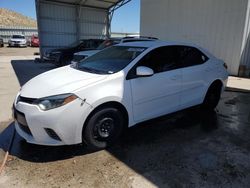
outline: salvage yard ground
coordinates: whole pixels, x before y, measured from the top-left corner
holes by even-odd
[[[3,173],[0,177],[0,187],[81,187],[140,187],[144,188],[151,187],[249,187],[250,179],[250,94],[246,93],[226,91],[215,111],[211,112],[204,112],[197,107],[143,123],[126,131],[121,140],[112,148],[94,153],[87,150],[85,146],[81,145],[55,147],[39,146],[26,143],[17,133],[11,151],[11,156],[8,161]],[[0,48],[0,149],[7,150],[14,127],[10,108],[14,97],[20,86],[39,73],[55,68],[51,63],[35,63],[33,53],[38,48]]]

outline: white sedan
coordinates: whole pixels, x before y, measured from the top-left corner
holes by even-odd
[[[226,84],[228,76],[225,63],[201,48],[191,44],[157,41],[125,43],[110,47],[76,64],[52,70],[37,76],[25,84],[21,89],[14,102],[15,129],[27,142],[44,145],[67,145],[85,142],[91,149],[102,149],[115,142],[125,127],[130,127],[144,121],[200,104],[206,109],[214,109],[218,103],[222,92]]]
[[[9,41],[8,40],[8,45],[11,47],[15,46],[22,47],[27,47],[27,41],[24,35],[13,35]]]

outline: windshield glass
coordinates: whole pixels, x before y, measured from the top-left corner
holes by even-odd
[[[12,38],[15,39],[25,39],[25,37],[20,35],[13,35]]]
[[[112,74],[117,72],[123,69],[124,68],[133,60],[145,50],[146,48],[142,47],[138,47],[120,46],[113,46],[103,50],[96,54],[90,57],[79,62],[76,68],[85,71],[100,74]]]

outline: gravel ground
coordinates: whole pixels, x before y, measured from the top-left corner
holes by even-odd
[[[119,142],[114,146],[106,150],[92,153],[83,145],[52,147],[34,145],[26,143],[17,133],[15,136],[14,142],[9,159],[3,173],[0,177],[0,187],[96,187],[143,187],[141,188],[151,187],[249,187],[250,179],[250,94],[235,92],[225,92],[216,110],[212,112],[206,112],[202,111],[197,107],[146,122],[132,128],[128,129]],[[0,148],[6,150],[14,129],[12,121],[0,123],[2,132],[0,135]],[[18,78],[22,84],[35,75],[26,73],[25,79]],[[16,66],[16,74],[22,76],[17,72],[21,72],[26,67],[24,66]],[[27,66],[32,66],[33,61],[28,63]]]

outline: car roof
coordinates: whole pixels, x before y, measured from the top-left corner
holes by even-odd
[[[170,41],[154,40],[152,41],[142,41],[134,42],[120,43],[115,46],[124,46],[137,47],[154,48],[165,46],[173,46],[177,45],[193,47],[198,49],[211,58],[215,58],[216,57],[207,50],[198,45],[191,43],[186,42]]]
[[[147,47],[145,48],[163,46],[182,45],[189,46],[193,47],[200,48],[200,47],[194,44],[185,42],[166,41],[156,40],[150,40],[148,41],[138,41],[134,42],[120,43],[116,45],[119,46],[127,46],[142,47]]]
[[[144,41],[154,41],[159,39],[149,38],[135,37],[126,37],[128,38],[123,38],[121,41],[121,43],[125,43],[126,41],[126,43],[131,42],[136,42],[139,41],[137,42]]]

